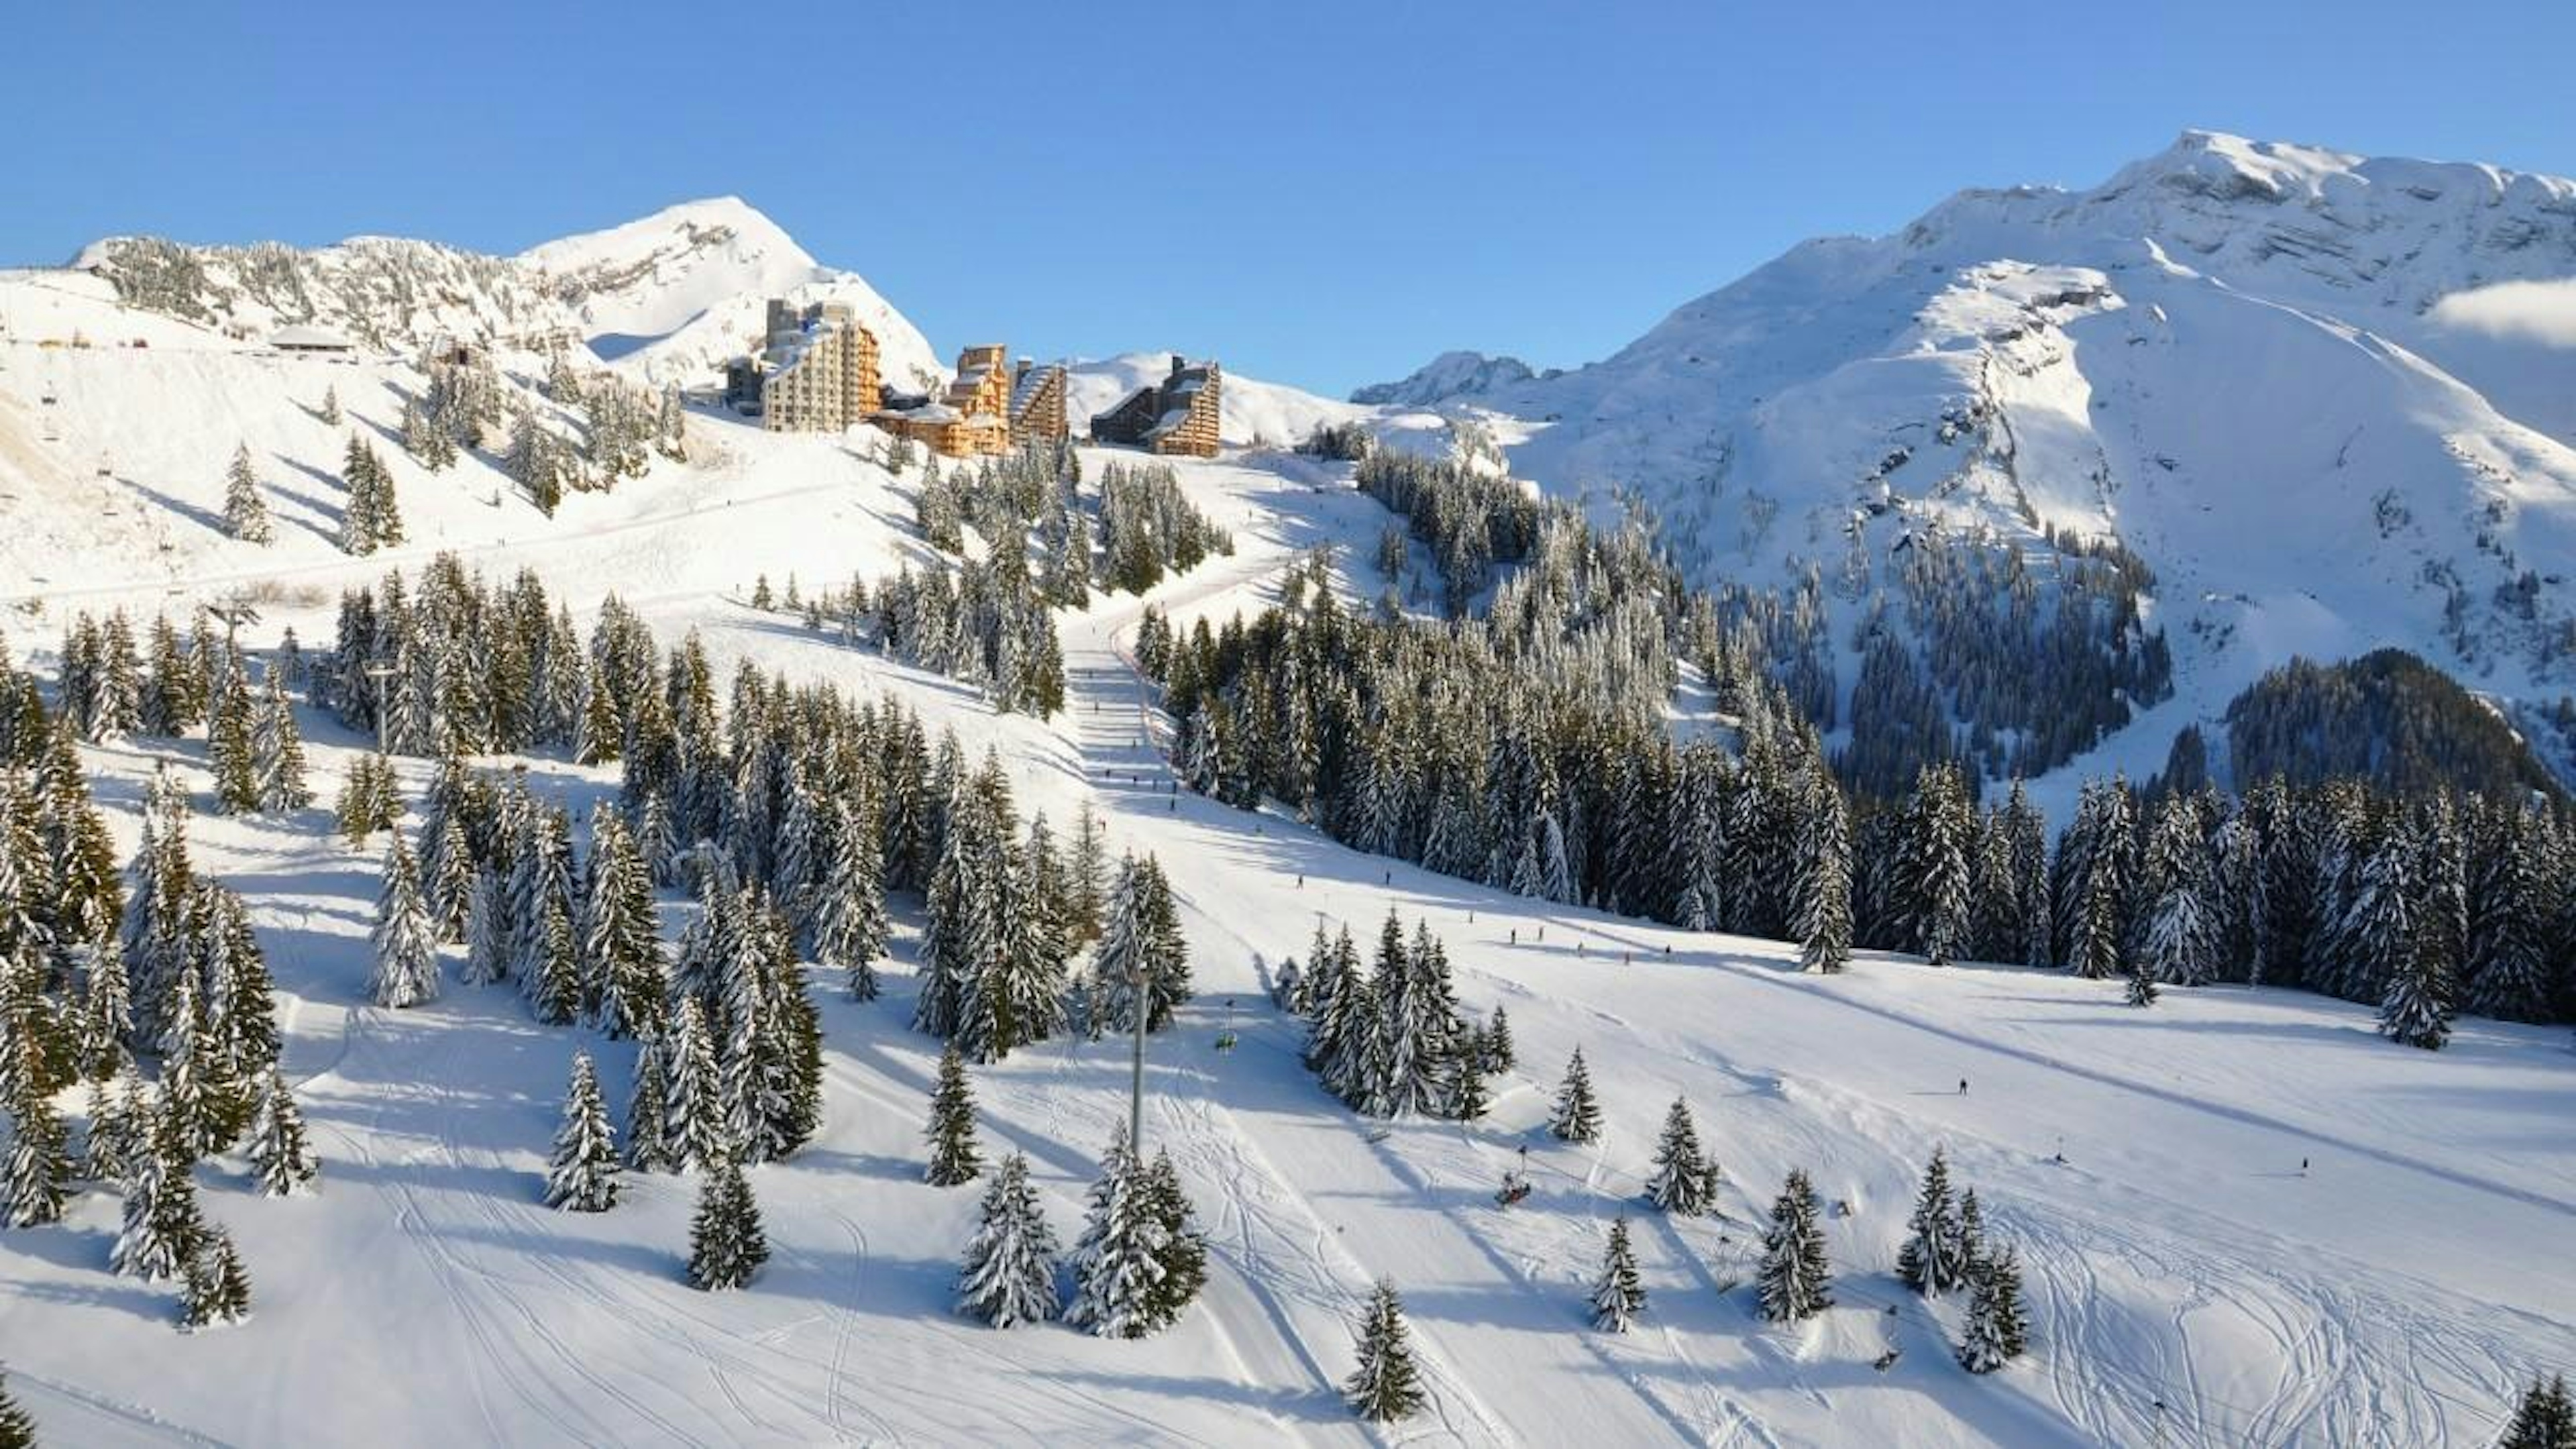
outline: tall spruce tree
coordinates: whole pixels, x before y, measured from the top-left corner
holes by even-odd
[[[1426,1396],[1412,1352],[1400,1297],[1391,1279],[1379,1279],[1354,1334],[1359,1365],[1344,1386],[1345,1397],[1358,1417],[1371,1422],[1388,1423],[1408,1418],[1425,1407]]]
[[[273,527],[268,509],[260,492],[247,444],[239,445],[226,471],[226,485],[222,514],[225,531],[233,540],[255,544],[267,544],[273,539]]]
[[[2576,1398],[2572,1398],[2564,1374],[2556,1374],[2544,1379],[2536,1377],[2523,1394],[2498,1444],[2498,1449],[2576,1449]]]
[[[545,1205],[565,1211],[598,1212],[612,1208],[618,1195],[621,1165],[613,1137],[613,1130],[591,1056],[585,1051],[574,1056],[561,1125],[554,1140],[545,1193]]]
[[[1992,1373],[2027,1350],[2027,1323],[2022,1299],[2018,1258],[2009,1247],[1991,1257],[1977,1278],[1957,1359],[1971,1374]]]
[[[1904,1283],[1926,1297],[1937,1297],[1969,1282],[1973,1266],[1953,1195],[1945,1152],[1936,1146],[1931,1159],[1898,1256],[1897,1274]]]
[[[1056,1279],[1057,1244],[1029,1175],[1031,1166],[1025,1153],[1015,1151],[1001,1161],[982,1200],[980,1223],[965,1252],[959,1279],[957,1309],[999,1329],[1055,1318],[1060,1308]]]
[[[389,837],[373,942],[376,963],[369,985],[370,998],[380,1007],[404,1008],[435,1000],[440,989],[436,931],[412,855],[399,831]]]
[[[983,1169],[975,1132],[972,1095],[962,1059],[953,1044],[942,1052],[925,1135],[931,1147],[925,1177],[932,1186],[949,1187],[972,1181]]]
[[[1773,1322],[1792,1323],[1801,1321],[1831,1306],[1830,1275],[1815,1194],[1804,1170],[1792,1170],[1772,1211],[1772,1222],[1766,1233],[1758,1281],[1763,1316]]]
[[[725,1291],[746,1287],[770,1255],[759,1209],[748,1181],[739,1164],[726,1157],[705,1176],[692,1226],[688,1281],[701,1291]]]
[[[1549,1131],[1557,1140],[1587,1144],[1598,1141],[1601,1125],[1601,1113],[1579,1045],[1571,1055],[1550,1116]]]
[[[1644,1309],[1647,1299],[1631,1246],[1627,1219],[1624,1213],[1615,1218],[1608,1238],[1602,1267],[1594,1285],[1590,1301],[1593,1327],[1604,1332],[1627,1333],[1636,1314]]]
[[[263,1196],[282,1197],[308,1191],[318,1176],[318,1167],[299,1112],[281,1072],[272,1065],[265,1079],[249,1131],[249,1156],[258,1190]]]
[[[1646,1185],[1646,1198],[1658,1209],[1677,1216],[1700,1216],[1714,1210],[1716,1192],[1720,1177],[1717,1165],[1704,1156],[1686,1100],[1677,1098],[1671,1106],[1654,1155],[1655,1168]]]

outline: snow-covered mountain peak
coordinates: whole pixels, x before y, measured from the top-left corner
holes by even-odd
[[[680,203],[622,225],[546,243],[522,253],[518,261],[544,274],[556,296],[579,311],[595,333],[654,338],[671,333],[722,300],[747,293],[782,294],[827,277],[827,271],[770,218],[736,196]]]
[[[1480,396],[1501,387],[1527,382],[1542,376],[1517,357],[1454,349],[1441,354],[1403,379],[1364,386],[1351,393],[1351,402],[1426,407],[1453,398]]]

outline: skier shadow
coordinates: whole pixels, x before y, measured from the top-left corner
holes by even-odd
[[[1091,1371],[1063,1370],[1030,1373],[1030,1377],[1104,1390],[1193,1399],[1236,1406],[1247,1411],[1310,1423],[1351,1423],[1350,1410],[1338,1396],[1310,1388],[1263,1387],[1220,1378],[1161,1374],[1110,1373]]]

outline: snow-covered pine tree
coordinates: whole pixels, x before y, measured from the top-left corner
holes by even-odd
[[[1955,1204],[1944,1150],[1935,1146],[1897,1261],[1897,1276],[1910,1287],[1926,1297],[1937,1297],[1969,1282],[1972,1266]]]
[[[42,1083],[24,1070],[13,1072],[13,1098],[7,1105],[12,1130],[5,1171],[5,1221],[10,1227],[27,1228],[59,1221],[68,1198],[72,1164],[66,1149],[66,1128]]]
[[[1104,1155],[1100,1176],[1091,1189],[1085,1228],[1073,1251],[1076,1290],[1065,1321],[1105,1338],[1141,1338],[1156,1329],[1154,1300],[1168,1234],[1146,1168],[1129,1148],[1122,1129]]]
[[[1958,1234],[1960,1256],[1970,1280],[1982,1273],[1989,1257],[1980,1204],[1974,1188],[1967,1188],[1961,1194],[1958,1216]]]
[[[957,1309],[1000,1329],[1054,1318],[1059,1310],[1055,1237],[1030,1179],[1027,1155],[1014,1151],[1000,1163],[982,1200],[980,1223],[965,1252],[959,1280]]]
[[[931,1147],[925,1177],[932,1186],[950,1187],[971,1181],[983,1171],[975,1131],[972,1096],[963,1060],[953,1044],[944,1049],[938,1067],[937,1081],[930,1100],[930,1117],[924,1134]]]
[[[260,492],[247,444],[238,446],[226,473],[226,487],[222,513],[225,532],[236,541],[266,545],[273,539],[273,527],[268,509]]]
[[[706,1170],[736,1158],[738,1145],[728,1131],[722,1080],[708,1024],[695,996],[683,997],[667,1052],[668,1099],[664,1140],[680,1171]]]
[[[79,1175],[97,1184],[116,1184],[129,1179],[148,1144],[142,1137],[142,1118],[149,1110],[144,1101],[141,1079],[129,1059],[118,1067],[113,1078],[92,1080],[85,1107],[87,1122]]]
[[[209,711],[207,764],[214,780],[215,808],[224,815],[254,812],[260,807],[259,770],[253,742],[255,722],[251,694],[237,671],[226,671],[216,687]]]
[[[1488,1017],[1482,1035],[1481,1052],[1484,1069],[1491,1074],[1507,1073],[1516,1069],[1517,1063],[1516,1051],[1504,1006],[1498,1003]]]
[[[297,1106],[281,1072],[273,1066],[265,1078],[249,1131],[248,1153],[255,1183],[262,1196],[285,1197],[309,1190],[317,1178],[319,1169]]]
[[[380,1007],[404,1008],[435,1000],[440,988],[436,933],[411,852],[399,831],[391,833],[384,866],[377,921],[372,936],[376,961],[369,988],[371,1000]]]
[[[1607,1242],[1603,1265],[1593,1287],[1590,1303],[1593,1327],[1604,1332],[1627,1333],[1635,1316],[1648,1302],[1631,1247],[1627,1218],[1624,1213],[1615,1217]]]
[[[675,1039],[667,1036],[661,1040],[644,1042],[638,1052],[635,1077],[627,1114],[627,1163],[639,1171],[677,1172],[682,1168],[669,1136],[669,1109],[666,1055]]]
[[[2027,1322],[2021,1298],[2020,1272],[2016,1253],[2008,1247],[1991,1257],[1977,1277],[1958,1357],[1962,1367],[1975,1374],[1992,1373],[2027,1350]]]
[[[1150,1328],[1155,1331],[1176,1323],[1202,1290],[1206,1276],[1206,1249],[1204,1239],[1194,1224],[1191,1207],[1176,1167],[1167,1151],[1162,1151],[1145,1171],[1145,1191],[1149,1207],[1163,1230],[1163,1244],[1157,1259],[1160,1269],[1147,1295]]]
[[[1974,820],[1957,767],[1943,763],[1922,766],[1904,821],[1899,869],[1900,891],[1911,927],[1913,944],[1935,966],[1949,964],[1965,943],[1969,927],[1970,841]]]
[[[1718,1166],[1704,1155],[1686,1100],[1677,1097],[1668,1113],[1654,1156],[1655,1170],[1646,1184],[1646,1197],[1657,1209],[1679,1216],[1701,1216],[1713,1210],[1719,1178]]]
[[[2136,953],[2129,958],[2125,999],[2128,1005],[2141,1008],[2151,1006],[2158,1000],[2159,992],[2153,959],[2145,953]]]
[[[155,1113],[148,1145],[126,1183],[121,1231],[109,1257],[112,1272],[159,1282],[176,1276],[198,1249],[204,1234],[189,1163],[194,1159],[166,1113]]]
[[[692,1227],[688,1282],[705,1292],[731,1290],[746,1287],[767,1259],[769,1251],[757,1204],[747,1178],[737,1163],[729,1158],[718,1161],[705,1178]]]
[[[2191,797],[2177,797],[2167,802],[2150,835],[2147,877],[2157,883],[2157,895],[2148,908],[2143,954],[2145,968],[2159,983],[2189,986],[2203,985],[2216,972],[2218,939],[2217,922],[2210,900],[2210,861],[2202,836],[2200,810]]]
[[[301,735],[279,677],[281,670],[269,669],[254,724],[252,750],[257,791],[257,808],[268,813],[287,813],[302,809],[312,802]]]
[[[2455,963],[2431,931],[2420,931],[2412,949],[2388,971],[2379,1010],[2379,1030],[2393,1041],[2428,1050],[2440,1050],[2448,1041],[2458,995]]]
[[[1600,1111],[1580,1046],[1573,1051],[1554,1103],[1549,1123],[1549,1131],[1557,1140],[1588,1144],[1598,1141],[1601,1124]]]
[[[1371,1422],[1390,1423],[1409,1417],[1422,1409],[1427,1399],[1412,1352],[1400,1297],[1391,1279],[1379,1279],[1355,1332],[1358,1368],[1344,1386],[1345,1397],[1358,1417]]]
[[[1810,770],[1803,792],[1795,927],[1801,940],[1801,969],[1822,974],[1838,973],[1848,964],[1852,942],[1851,836],[1848,812],[1839,787],[1827,770]]]
[[[571,918],[561,898],[551,893],[543,897],[537,908],[533,961],[527,971],[532,1006],[539,1021],[555,1025],[570,1025],[577,1016],[581,993],[580,956]]]
[[[2576,1397],[2572,1397],[2563,1373],[2544,1378],[2535,1377],[2521,1397],[2501,1439],[2497,1441],[2498,1449],[2576,1449]]]
[[[183,1330],[194,1331],[236,1322],[247,1316],[249,1305],[249,1279],[228,1233],[219,1227],[208,1227],[204,1243],[181,1264],[182,1290],[179,1321]]]
[[[591,1056],[584,1050],[574,1056],[561,1125],[555,1137],[545,1192],[545,1205],[565,1211],[600,1212],[613,1207],[617,1198],[621,1168],[612,1127]]]
[[[1804,1170],[1792,1170],[1772,1211],[1772,1223],[1766,1234],[1758,1280],[1762,1314],[1772,1322],[1799,1322],[1832,1305],[1829,1270],[1814,1191]]]
[[[845,802],[836,809],[829,853],[816,904],[814,934],[817,956],[823,965],[845,971],[853,1000],[873,1001],[881,990],[873,962],[882,956],[890,928],[885,906],[880,838],[871,815]]]

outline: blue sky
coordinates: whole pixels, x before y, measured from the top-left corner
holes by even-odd
[[[455,4],[219,7],[129,3],[16,7],[0,67],[0,260],[58,262],[103,232],[314,244],[361,232],[420,235],[496,252],[627,219],[683,198],[735,192],[772,215],[822,261],[862,271],[944,349],[985,337],[1045,355],[1170,348],[1221,355],[1235,370],[1337,393],[1464,346],[1565,366],[1605,355],[1679,305],[1814,233],[1890,231],[1956,188],[2028,181],[2088,185],[2192,125],[2340,147],[2576,173],[2576,5],[2346,1],[2340,4],[1511,4],[948,4],[511,6]]]

